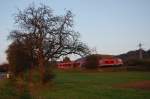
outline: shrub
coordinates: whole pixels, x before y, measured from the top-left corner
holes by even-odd
[[[45,71],[44,78],[41,80],[45,83],[46,83],[50,81],[52,81],[52,80],[54,77],[55,76],[50,69],[48,69]]]
[[[3,86],[0,88],[0,99],[19,99],[18,95],[19,97],[19,95],[15,87],[14,83],[10,80],[7,80],[3,82],[5,83],[1,85]]]
[[[28,88],[24,88],[24,90],[20,93],[19,97],[20,95],[20,99],[32,99],[30,92]]]
[[[128,60],[126,63],[127,65],[132,66],[150,66],[150,60],[142,59],[143,60],[137,59],[131,59],[133,60]]]
[[[6,80],[3,80],[0,87],[0,99],[31,99],[31,96],[29,88],[28,89],[27,84],[24,83],[24,84],[19,83],[18,84],[17,79],[10,79]],[[21,87],[19,87],[20,85],[21,84]]]
[[[90,55],[86,57],[85,62],[83,66],[88,69],[96,69],[98,66],[98,61],[99,59],[97,55]]]

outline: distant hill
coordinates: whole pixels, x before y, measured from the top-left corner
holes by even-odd
[[[98,54],[93,54],[93,55],[98,57],[100,59],[107,58],[111,58],[116,57],[114,55],[110,55]],[[80,61],[84,61],[85,60],[87,56],[85,57],[80,58],[76,60],[75,61],[75,62]]]
[[[139,59],[139,50],[132,50],[134,51],[130,51],[126,53],[115,56],[118,57],[124,60],[125,61],[133,59]],[[147,51],[143,50],[142,51],[143,55],[143,59],[150,59],[150,50]]]

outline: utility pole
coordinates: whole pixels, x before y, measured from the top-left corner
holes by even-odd
[[[139,59],[143,59],[142,46],[142,44],[140,42],[138,46],[139,46]]]

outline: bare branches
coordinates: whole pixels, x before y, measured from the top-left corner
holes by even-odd
[[[49,6],[41,5],[41,6],[36,8],[33,4],[32,6],[30,6],[24,10],[23,11],[19,10],[18,14],[16,14],[15,19],[16,24],[20,27],[19,30],[12,31],[10,35],[10,38],[15,39],[13,40],[17,39],[21,40],[23,42],[31,42],[33,43],[29,43],[33,53],[36,49],[40,49],[42,51],[42,55],[44,56],[46,60],[53,59],[55,58],[56,59],[60,57],[65,55],[72,54],[84,55],[89,53],[88,47],[79,40],[80,35],[79,34],[79,33],[74,31],[73,28],[73,15],[71,11],[67,11],[65,15],[61,16],[54,15],[51,8],[47,7]]]

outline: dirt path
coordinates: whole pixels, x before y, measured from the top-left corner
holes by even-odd
[[[128,83],[123,84],[115,85],[115,87],[122,88],[132,88],[137,89],[150,90],[150,80],[145,80],[147,81],[140,81]]]

